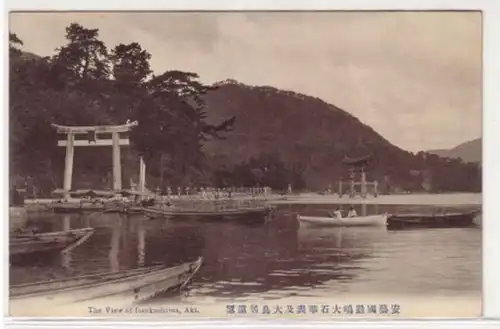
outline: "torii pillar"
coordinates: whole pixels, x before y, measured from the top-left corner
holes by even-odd
[[[130,144],[129,137],[120,137],[120,134],[126,133],[139,124],[136,121],[122,125],[100,126],[65,126],[52,124],[52,127],[56,129],[58,134],[67,134],[66,140],[59,140],[57,146],[66,147],[66,151],[64,175],[64,181],[63,186],[65,197],[68,197],[72,186],[72,181],[74,162],[74,147],[107,146],[112,146],[113,166],[113,190],[117,192],[121,191],[122,187],[121,156],[120,151],[120,146]],[[111,134],[111,139],[98,137],[103,134]],[[86,135],[87,139],[76,139],[75,137],[81,135]]]

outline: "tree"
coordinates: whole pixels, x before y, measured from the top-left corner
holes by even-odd
[[[108,53],[106,45],[102,41],[98,39],[99,33],[99,29],[88,29],[76,23],[72,23],[66,30],[66,34],[67,44],[58,49],[58,53],[54,56],[54,60],[60,68],[65,69],[75,77],[81,79],[81,82],[87,82],[90,80],[96,80],[107,79],[110,73]],[[90,84],[85,85],[90,87]]]
[[[169,157],[169,166],[174,168],[179,175],[187,175],[189,171],[200,172],[201,168],[207,164],[202,149],[203,142],[209,138],[223,138],[222,133],[231,131],[235,118],[230,118],[217,125],[212,125],[206,122],[205,104],[202,96],[213,87],[201,83],[195,73],[176,71],[167,71],[160,75],[154,76],[144,84],[147,91],[147,97],[143,98],[141,103],[137,109],[134,119],[139,121],[139,126],[133,130],[132,135],[135,144],[139,152],[147,159],[148,163],[158,163],[160,167],[159,173],[163,178],[163,167],[165,163],[165,156]]]
[[[21,50],[18,47],[23,45],[23,43],[15,33],[9,33],[9,53],[12,59],[12,56],[20,55],[21,54]]]
[[[227,119],[216,125],[208,124],[205,120],[207,116],[205,110],[206,104],[203,97],[208,91],[217,89],[217,87],[206,85],[199,81],[199,77],[196,73],[174,70],[167,71],[158,76],[154,76],[147,84],[150,95],[156,98],[166,97],[171,99],[176,97],[180,98],[189,105],[190,111],[184,111],[183,114],[189,120],[194,120],[199,130],[199,138],[202,140],[207,140],[211,138],[223,139],[225,137],[221,134],[232,130],[235,120],[234,116]]]
[[[116,46],[112,51],[110,55],[110,61],[112,65],[112,74],[117,83],[123,88],[131,88],[136,87],[145,82],[152,72],[150,68],[149,60],[151,59],[151,54],[144,50],[142,48],[137,42],[134,42],[126,45],[122,44]]]

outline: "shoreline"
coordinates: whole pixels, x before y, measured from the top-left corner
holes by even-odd
[[[330,204],[377,205],[404,205],[427,206],[482,206],[482,193],[459,193],[437,194],[409,194],[387,195],[380,195],[377,197],[370,196],[366,198],[356,197],[351,199],[347,196],[341,197],[335,194],[331,195],[322,195],[311,193],[305,193],[294,195],[279,195],[275,194],[266,196],[235,196],[230,200],[251,200],[262,201],[269,205],[288,205],[297,204],[326,205]],[[49,204],[57,200],[53,198],[45,199],[26,199],[24,207],[28,212],[48,210]],[[179,199],[173,198],[175,200],[204,200],[193,196],[184,196]],[[74,199],[69,202],[79,202],[79,199]],[[222,198],[216,201],[222,201],[226,198]]]
[[[411,205],[434,206],[482,206],[482,193],[466,193],[449,194],[416,194],[394,195],[380,195],[376,197],[371,196],[364,199],[360,197],[350,198],[347,195],[341,198],[337,195],[326,195],[304,194],[293,196],[287,196],[285,200],[278,200],[268,201],[268,204],[274,205],[299,204],[362,204],[385,205]]]

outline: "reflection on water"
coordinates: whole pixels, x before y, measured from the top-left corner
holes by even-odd
[[[284,206],[276,220],[266,225],[254,226],[212,222],[208,223],[159,220],[145,220],[140,216],[126,216],[117,214],[63,215],[48,214],[28,219],[28,225],[37,227],[44,232],[92,226],[96,229],[94,235],[86,242],[65,255],[55,254],[40,258],[26,258],[11,265],[11,284],[72,276],[99,271],[116,271],[160,263],[174,265],[203,256],[205,264],[193,280],[189,299],[196,301],[209,296],[214,299],[280,298],[292,296],[338,295],[351,293],[372,294],[391,292],[408,295],[429,294],[446,296],[481,292],[481,231],[476,228],[393,231],[378,227],[320,228],[300,228],[291,213],[298,212],[308,215],[324,215],[332,206]],[[366,213],[400,211],[389,207],[367,206],[356,211]]]

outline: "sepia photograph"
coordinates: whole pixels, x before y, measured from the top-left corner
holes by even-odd
[[[8,82],[9,136],[9,315],[15,317],[80,317],[159,318],[171,320],[230,319],[236,318],[333,320],[474,317],[482,316],[482,101],[483,93],[482,14],[478,11],[95,11],[85,12],[9,12]]]

